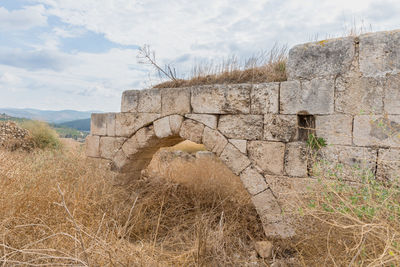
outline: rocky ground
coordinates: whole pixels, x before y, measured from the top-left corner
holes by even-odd
[[[29,131],[20,127],[15,123],[10,121],[0,122],[0,147],[12,151],[20,149],[25,150],[32,150],[34,146],[34,143],[30,135]]]

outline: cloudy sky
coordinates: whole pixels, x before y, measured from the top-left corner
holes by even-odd
[[[64,109],[118,111],[122,90],[145,88],[159,81],[149,67],[138,63],[137,58],[138,47],[148,44],[154,49],[160,64],[171,63],[177,67],[181,75],[185,75],[192,64],[208,59],[218,60],[233,54],[243,57],[271,48],[275,43],[289,46],[314,40],[343,35],[354,25],[375,31],[400,28],[400,0],[374,0],[351,1],[345,0],[207,0],[54,0],[0,0],[0,107],[33,108],[59,110]]]

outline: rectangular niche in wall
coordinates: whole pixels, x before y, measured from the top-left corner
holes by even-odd
[[[298,135],[299,141],[307,141],[308,139],[309,134],[315,134],[315,117],[312,115],[308,115],[298,114]]]

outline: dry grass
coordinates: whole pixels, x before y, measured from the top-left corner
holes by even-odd
[[[179,79],[175,78],[165,82],[153,86],[153,88],[167,88],[186,87],[198,85],[227,84],[250,83],[279,82],[287,80],[286,71],[287,51],[287,47],[282,47],[274,46],[268,53],[264,52],[258,54],[246,60],[242,63],[234,56],[226,60],[219,64],[212,62],[204,63],[196,65],[192,70],[190,78],[186,79]]]
[[[113,185],[113,175],[97,164],[87,160],[80,149],[67,144],[63,151],[41,150],[30,153],[0,151],[0,262],[3,266],[16,265],[43,266],[47,265],[120,266],[155,266],[244,265],[252,251],[253,239],[263,239],[263,232],[260,222],[247,194],[232,174],[224,169],[217,171],[219,163],[207,161],[200,162],[197,169],[193,166],[187,167],[177,164],[172,166],[164,179],[160,177],[132,182],[128,188]],[[175,177],[179,177],[181,184],[177,183]],[[184,175],[177,175],[180,171]]]

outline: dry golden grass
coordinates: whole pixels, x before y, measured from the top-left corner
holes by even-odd
[[[86,160],[81,150],[67,144],[62,151],[40,150],[30,153],[0,151],[0,262],[3,266],[16,265],[42,266],[46,265],[121,266],[156,266],[245,265],[252,251],[253,240],[263,239],[263,229],[248,196],[233,175],[225,169],[216,172],[219,164],[205,161],[199,163],[197,170],[179,165],[174,165],[165,178],[160,177],[132,182],[128,187],[114,186],[113,181],[113,174],[100,167],[99,164]],[[175,180],[175,175],[181,179],[179,185]],[[183,176],[177,176],[177,172],[182,172]],[[209,168],[210,164],[214,164],[213,168]]]
[[[232,57],[227,60],[225,60],[220,64],[215,64],[212,62],[205,64],[199,64],[194,67],[189,79],[181,79],[175,78],[165,82],[153,86],[153,88],[167,88],[186,87],[200,85],[225,84],[254,83],[277,82],[286,81],[287,79],[286,71],[287,51],[287,47],[279,47],[275,45],[268,53],[263,52],[248,59],[242,64],[239,63],[236,57]]]

